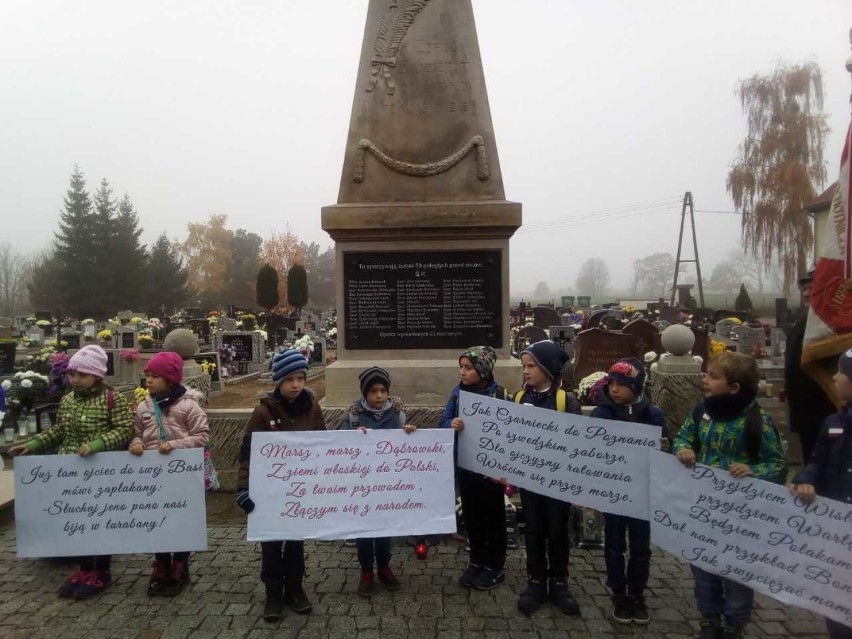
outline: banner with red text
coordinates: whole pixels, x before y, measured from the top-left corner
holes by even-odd
[[[438,534],[456,531],[452,430],[422,429],[408,435],[401,429],[389,430],[280,432],[253,434],[248,492],[256,507],[248,517],[248,541],[261,541],[289,539],[337,539]]]
[[[809,506],[790,496],[785,487],[749,477],[736,479],[726,470],[698,465],[691,469],[684,468],[673,456],[652,451],[651,474],[651,527],[652,543],[701,569],[741,583],[783,602],[802,607],[852,626],[852,506],[819,497]]]

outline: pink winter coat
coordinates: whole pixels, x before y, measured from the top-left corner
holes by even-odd
[[[196,391],[189,390],[181,397],[162,412],[163,424],[171,449],[181,449],[202,447],[209,441],[209,428],[207,416],[195,398]],[[142,443],[145,450],[158,450],[161,444],[160,429],[155,416],[152,397],[148,396],[137,408],[134,418],[134,437],[130,444]]]

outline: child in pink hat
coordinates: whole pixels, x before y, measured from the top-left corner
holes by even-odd
[[[183,359],[175,352],[159,352],[145,365],[146,383],[149,394],[138,406],[133,421],[134,436],[128,450],[139,457],[147,450],[168,454],[171,450],[204,447],[209,439],[209,427],[206,414],[197,401],[199,393],[187,390],[181,383],[183,374]],[[174,596],[180,593],[189,582],[189,552],[156,553],[148,588],[149,596]]]
[[[130,408],[125,398],[103,382],[107,374],[108,360],[106,352],[98,345],[86,345],[71,357],[67,368],[71,391],[62,398],[55,425],[23,444],[8,449],[8,455],[42,454],[55,448],[59,454],[78,454],[85,457],[102,451],[123,450],[132,436],[132,418]],[[85,599],[95,596],[111,585],[111,555],[80,557],[80,566],[58,590],[61,597]]]

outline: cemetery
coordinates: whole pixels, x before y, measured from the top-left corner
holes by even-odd
[[[502,164],[492,112],[471,0],[368,0],[351,106],[343,147],[331,154],[338,200],[318,204],[310,216],[288,212],[261,236],[248,213],[234,211],[244,228],[231,229],[225,212],[147,237],[130,196],[118,199],[105,178],[92,190],[75,164],[48,249],[0,278],[7,293],[0,320],[0,582],[0,636],[257,637],[503,637],[697,637],[701,639],[842,636],[852,621],[838,596],[849,574],[818,580],[790,566],[775,589],[771,571],[806,554],[816,563],[833,552],[779,548],[775,559],[718,548],[732,526],[722,521],[690,533],[705,546],[674,552],[694,521],[675,522],[668,508],[690,520],[711,489],[731,499],[706,508],[743,513],[755,493],[785,514],[802,511],[827,527],[852,517],[841,496],[818,494],[818,505],[835,504],[837,517],[806,506],[812,455],[822,421],[842,406],[842,387],[830,381],[852,353],[852,266],[844,246],[852,222],[847,175],[824,191],[823,138],[797,145],[819,150],[819,170],[797,159],[808,184],[793,196],[799,221],[754,190],[754,167],[738,159],[724,182],[737,211],[742,248],[711,257],[712,273],[702,275],[699,254],[719,241],[714,231],[695,230],[707,209],[694,208],[691,190],[683,196],[677,245],[649,217],[680,197],[575,215],[566,195],[556,196],[563,219],[542,221],[533,205],[513,201],[504,185],[519,159]],[[551,235],[597,220],[615,237],[622,217],[648,213],[630,269],[613,282],[602,255],[624,261],[623,251],[571,231],[568,246],[528,251],[523,232]],[[790,100],[813,121],[806,135],[827,135],[819,67],[780,65],[771,81],[788,72],[800,80]],[[711,393],[717,363],[728,357],[757,367],[758,395],[724,418],[712,416],[713,397],[739,402],[743,386],[721,377],[729,392]],[[752,590],[745,621],[708,611],[698,580]],[[116,400],[130,409],[133,443],[110,448],[106,433],[69,445],[96,420],[111,427]],[[683,437],[739,421],[743,451],[699,450]],[[94,352],[105,360],[102,386],[77,387],[73,363]],[[611,540],[630,529],[628,581],[641,572],[632,562],[648,561],[644,582],[619,588],[612,574],[627,551]],[[776,482],[757,475],[772,430],[785,476]],[[172,421],[184,396],[194,402],[192,427],[176,437]],[[740,81],[738,93],[753,139],[757,122],[749,81]],[[65,507],[44,495],[87,496],[98,485],[98,506]],[[801,420],[819,394],[825,413],[815,428]],[[104,414],[67,408],[103,394]],[[58,592],[52,587],[71,558],[84,558]],[[757,539],[771,528],[750,531],[744,514],[734,532]],[[322,247],[304,227],[309,216],[325,242]],[[72,605],[111,588],[86,609]],[[116,513],[129,509],[138,516],[127,522]],[[42,444],[60,433],[59,448]],[[117,511],[100,530],[100,515]]]

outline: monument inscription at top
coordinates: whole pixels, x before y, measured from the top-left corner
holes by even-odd
[[[350,349],[395,348],[413,349],[430,348],[464,348],[472,344],[485,344],[499,348],[502,344],[502,258],[498,250],[485,251],[344,252],[344,278],[347,289],[345,300],[345,348]]]

